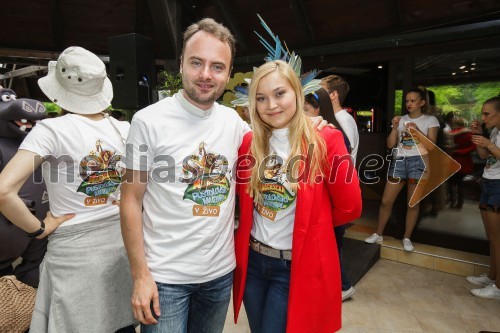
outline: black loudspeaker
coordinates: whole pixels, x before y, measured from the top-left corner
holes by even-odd
[[[153,102],[152,95],[154,89],[156,89],[156,74],[152,46],[150,40],[138,34],[133,33],[124,35],[114,36],[108,39],[111,81],[113,85],[114,97],[111,104],[115,108],[137,110],[147,106]]]

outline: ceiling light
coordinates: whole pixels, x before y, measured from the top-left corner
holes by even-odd
[[[467,73],[470,71],[466,70],[463,72]]]
[[[472,71],[476,69],[473,67],[470,68],[471,72]]]
[[[463,65],[458,68],[460,69],[465,69],[466,67],[467,66]]]
[[[378,69],[382,69],[383,67],[384,66],[380,65],[379,64]]]
[[[452,75],[456,75],[455,71],[454,73],[453,71]]]
[[[475,63],[471,63],[471,66],[475,66],[477,64]]]

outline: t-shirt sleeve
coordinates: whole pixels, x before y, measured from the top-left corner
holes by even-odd
[[[440,126],[438,119],[434,116],[430,116],[429,123],[429,128],[437,127],[441,127]]]
[[[126,142],[126,148],[124,161],[127,169],[142,171],[149,171],[152,164],[154,155],[153,148],[151,144],[147,126],[143,119],[134,117],[130,126]]]
[[[251,128],[247,122],[246,122],[241,119],[240,120],[240,125],[242,129],[243,133],[243,136],[247,134],[247,133],[251,131]]]
[[[345,110],[341,110],[334,115],[336,119],[349,140],[350,144],[353,149],[357,148],[359,144],[359,135],[357,129],[357,125],[353,117]]]
[[[58,145],[54,131],[46,122],[42,121],[36,124],[20,145],[19,150],[25,150],[30,151],[46,159],[51,156],[58,155]]]
[[[242,120],[240,116],[236,116],[238,117],[237,124],[236,126],[238,127],[240,140],[240,147],[246,134],[252,131],[251,128],[248,123],[243,120]]]

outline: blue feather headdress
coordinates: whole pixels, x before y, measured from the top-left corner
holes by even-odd
[[[271,38],[274,43],[274,46],[258,33],[254,31],[259,38],[260,43],[264,46],[268,53],[265,59],[267,61],[282,60],[287,62],[294,70],[297,75],[300,79],[302,85],[304,96],[321,88],[320,80],[314,78],[321,72],[317,70],[313,70],[302,74],[301,72],[302,62],[301,58],[292,51],[291,53],[286,46],[286,43],[282,43],[277,35],[274,34],[259,14],[257,15],[262,25]],[[235,94],[237,98],[230,103],[236,106],[249,106],[248,95],[248,90],[246,87],[238,86],[235,89]],[[249,79],[246,83],[250,83]]]

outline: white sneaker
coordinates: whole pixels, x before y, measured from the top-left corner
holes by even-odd
[[[495,281],[489,278],[487,274],[485,273],[484,273],[479,276],[468,276],[467,275],[466,280],[472,284],[484,286],[488,286],[489,285],[494,284]]]
[[[404,238],[402,242],[403,242],[403,246],[405,251],[410,252],[414,251],[414,248],[410,239],[406,238]]]
[[[500,301],[500,290],[495,284],[491,284],[482,288],[476,289],[472,289],[471,292],[474,295],[478,297],[490,299],[499,299]]]
[[[348,290],[344,291],[342,291],[342,301],[346,301],[344,300],[351,298],[355,291],[354,287],[351,286]]]
[[[383,241],[383,237],[378,235],[377,233],[373,233],[373,234],[364,240],[365,242],[370,244],[377,243],[381,243]]]

